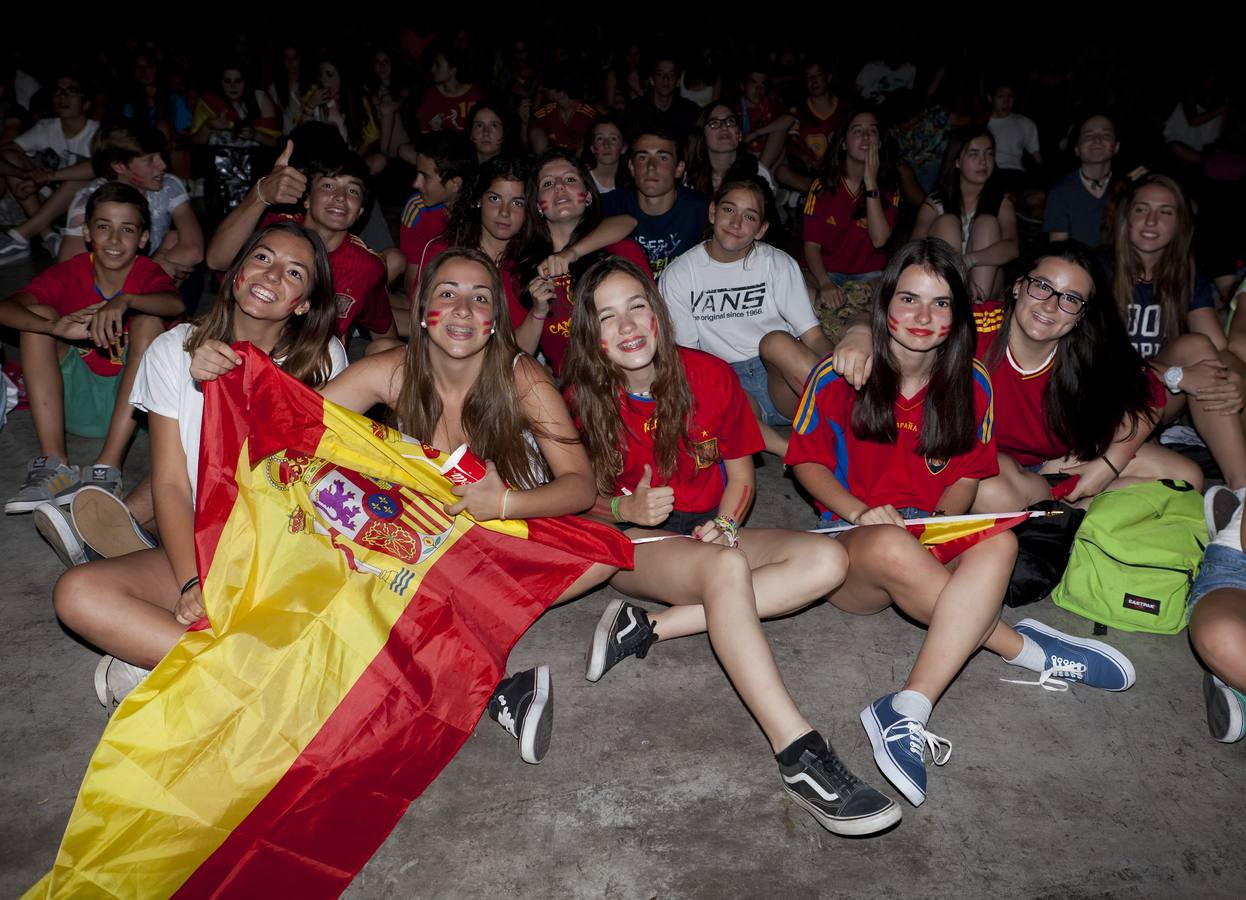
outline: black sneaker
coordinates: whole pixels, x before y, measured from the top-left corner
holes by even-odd
[[[620,661],[632,655],[644,659],[651,645],[657,640],[657,635],[644,609],[621,599],[616,599],[607,606],[597,625],[587,654],[586,665],[586,679],[594,683]]]
[[[835,834],[846,836],[863,836],[883,831],[900,821],[902,812],[898,803],[863,782],[847,769],[830,746],[814,733],[816,739],[805,742],[797,761],[791,765],[779,764],[786,792],[810,813],[825,828]]]
[[[542,665],[504,678],[497,686],[487,705],[487,714],[519,741],[522,760],[532,764],[539,764],[548,751],[552,733],[553,707],[549,666]]]

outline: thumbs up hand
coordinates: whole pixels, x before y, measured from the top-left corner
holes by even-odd
[[[670,515],[674,507],[674,492],[671,486],[652,487],[652,468],[646,463],[642,476],[636,485],[631,495],[623,497],[618,504],[620,517],[637,525],[649,527],[659,525]]]
[[[288,141],[285,148],[277,159],[271,172],[257,183],[255,190],[259,200],[266,205],[286,205],[298,203],[307,189],[307,177],[299,170],[289,165],[294,148],[293,141]]]

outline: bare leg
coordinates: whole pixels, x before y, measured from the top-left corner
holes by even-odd
[[[67,181],[60,183],[50,196],[32,213],[28,213],[28,219],[15,229],[20,234],[28,240],[43,233],[53,226],[68,210],[73,198],[79,190],[86,186],[87,181]]]
[[[685,539],[672,540],[637,546],[635,570],[618,572],[610,582],[615,588],[629,595],[674,604],[703,604],[711,643],[736,690],[759,724],[776,753],[813,729],[794,703],[783,682],[758,619],[748,559],[741,551]],[[632,528],[628,536],[644,536],[654,533]]]
[[[124,499],[125,503],[131,514],[148,531],[158,536],[158,530],[155,516],[150,473],[138,483]]]
[[[779,412],[789,419],[794,418],[807,378],[821,358],[807,346],[787,332],[775,331],[763,336],[759,346],[759,355],[767,370],[769,393],[772,401]]]
[[[997,297],[1002,285],[1002,272],[1000,267],[988,265],[975,265],[969,274],[969,286],[974,300],[983,300]],[[1002,238],[1001,228],[995,216],[983,214],[975,217],[971,225],[969,251],[973,253],[998,243]]]
[[[1240,417],[1235,414],[1225,415],[1219,412],[1206,410],[1202,402],[1185,394],[1169,396],[1163,415],[1163,422],[1171,422],[1188,408],[1196,430],[1207,445],[1230,487],[1234,489],[1246,487],[1246,438]],[[1167,343],[1156,359],[1162,365],[1190,366],[1202,361],[1219,359],[1218,351],[1206,336],[1190,332]]]
[[[157,548],[110,559],[99,560],[69,569],[59,579],[54,589],[53,600],[57,616],[68,628],[106,653],[131,664],[149,669],[155,666],[179,640],[187,628],[176,621],[172,611],[178,599],[178,585],[164,550]]]
[[[1231,687],[1246,693],[1246,589],[1224,588],[1207,593],[1194,608],[1189,625],[1191,642],[1199,656],[1212,672]]]
[[[939,216],[932,222],[928,233],[928,237],[941,239],[951,248],[957,259],[961,259],[962,253],[961,221],[957,216],[946,213]]]
[[[46,456],[56,455],[68,463],[64,423],[63,381],[59,361],[71,348],[51,336],[22,331],[19,338],[20,353],[32,417],[40,447],[40,454]],[[28,311],[53,321],[58,317],[51,307],[37,304],[27,307]]]
[[[973,512],[1003,512],[1021,510],[1034,503],[1051,498],[1051,492],[1046,480],[1037,474],[1024,470],[1008,454],[998,453],[998,459],[1000,471],[999,475],[980,481],[973,508]]]
[[[158,317],[139,314],[132,317],[129,323],[126,361],[121,371],[117,399],[103,446],[96,460],[97,464],[121,467],[128,447],[133,437],[137,424],[133,410],[128,401],[142,357],[153,340],[164,331],[164,321]]]

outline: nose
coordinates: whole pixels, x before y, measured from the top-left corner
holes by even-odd
[[[423,191],[425,184],[425,178],[423,173],[418,173],[414,181],[413,186],[418,190]]]
[[[1155,225],[1158,221],[1158,212],[1156,208],[1151,207],[1146,210],[1146,216],[1145,220],[1147,225]]]
[[[929,324],[932,320],[932,310],[929,304],[923,303],[918,303],[914,321],[921,324]]]

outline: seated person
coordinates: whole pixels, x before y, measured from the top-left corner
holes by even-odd
[[[758,181],[729,181],[720,188],[708,210],[713,236],[672,262],[663,272],[658,287],[667,303],[675,328],[675,340],[679,345],[704,350],[728,362],[739,377],[761,429],[767,451],[782,456],[788,443],[770,426],[789,424],[808,372],[832,350],[812,309],[802,274],[795,260],[779,249],[761,241],[768,229],[766,188]],[[788,396],[783,410],[774,402],[771,381]]]
[[[659,125],[651,125],[641,129],[631,144],[628,166],[635,187],[617,189],[605,195],[603,201],[606,215],[631,215],[637,222],[632,238],[644,249],[652,272],[657,276],[668,263],[701,241],[707,220],[708,201],[705,196],[680,184],[685,169],[682,140]]]
[[[1211,542],[1207,547],[1190,595],[1189,631],[1191,643],[1208,671],[1203,674],[1208,727],[1213,738],[1224,743],[1239,742],[1246,734],[1246,555],[1242,552],[1246,543],[1245,490],[1232,491],[1218,484],[1208,491],[1205,505]]]
[[[741,132],[748,151],[759,159],[761,165],[768,170],[774,167],[781,158],[789,129],[799,122],[795,116],[783,109],[782,101],[770,92],[765,64],[757,63],[745,72],[737,107]]]
[[[218,135],[240,142],[251,142],[272,145],[280,135],[281,121],[275,105],[264,90],[249,88],[240,63],[229,62],[220,69],[220,91],[205,91],[198,101],[188,135],[197,143],[209,143]]]
[[[182,180],[167,172],[163,153],[167,142],[162,132],[153,127],[140,127],[135,130],[113,129],[104,136],[92,158],[92,165],[97,177],[75,195],[69,209],[60,254],[61,262],[86,250],[83,234],[87,203],[94,191],[109,181],[127,184],[143,191],[151,214],[149,256],[179,284],[203,258],[204,248],[203,235]]]
[[[403,293],[409,297],[418,281],[428,245],[444,232],[452,209],[464,186],[471,182],[474,173],[476,152],[469,141],[453,129],[445,133],[427,136],[421,139],[414,163],[417,170],[414,186],[416,190],[406,202],[401,217],[399,246],[407,262]],[[395,314],[409,314],[409,305],[396,300]]]
[[[624,133],[635,138],[647,127],[658,127],[665,134],[670,136],[682,147],[687,137],[694,130],[696,120],[702,109],[679,94],[680,66],[672,53],[661,50],[653,59],[650,74],[650,91],[646,95],[633,99],[627,104],[624,114]]]
[[[475,84],[460,79],[460,75],[466,69],[464,52],[448,43],[436,43],[428,49],[424,57],[429,63],[430,84],[423,94],[416,112],[421,132],[425,133],[443,131],[464,132],[468,114],[473,105],[484,98],[484,91]]]
[[[113,182],[98,189],[87,205],[87,234],[91,251],[50,267],[17,293],[0,302],[0,325],[20,331],[20,352],[40,453],[29,465],[25,484],[5,505],[6,514],[29,512],[44,502],[65,505],[84,483],[119,494],[123,459],[137,426],[126,401],[144,351],[164,329],[167,321],[184,313],[184,305],[171,279],[158,265],[140,254],[148,242],[149,213],[143,194],[129,185]],[[104,445],[85,478],[68,460],[65,431],[89,437],[105,437]]]
[[[1113,161],[1120,148],[1113,121],[1106,116],[1096,113],[1083,118],[1076,128],[1073,152],[1080,164],[1077,170],[1056,181],[1048,191],[1044,215],[1044,230],[1052,241],[1072,239],[1096,249],[1104,243],[1103,220],[1113,181]]]
[[[1032,163],[1032,170],[1041,168],[1043,164],[1040,149],[1038,130],[1033,120],[1014,111],[1016,103],[1016,86],[1008,81],[1001,79],[993,86],[988,95],[991,110],[987,125],[995,140],[996,150],[996,165],[1008,191],[1016,198],[1019,192],[1029,181],[1025,157],[1029,157]]]
[[[70,72],[56,78],[52,99],[55,116],[43,119],[0,149],[0,176],[5,176],[5,185],[18,201],[28,218],[18,226],[0,234],[0,266],[29,257],[30,239],[43,234],[45,248],[55,258],[60,240],[52,226],[64,215],[77,191],[93,177],[90,159],[99,122],[86,116],[91,105],[84,81]]]
[[[312,160],[305,175],[288,164],[294,148],[290,141],[270,174],[259,180],[244,199],[222,222],[208,247],[207,260],[212,269],[225,270],[255,230],[286,218],[302,223],[323,242],[332,272],[336,315],[333,334],[345,341],[355,323],[368,332],[373,340],[366,352],[375,352],[395,345],[398,339],[386,287],[388,278],[384,260],[350,231],[367,207],[367,169],[365,161],[347,150]],[[266,212],[268,205],[293,203],[305,193],[304,213],[291,215]]]
[[[551,101],[535,110],[529,132],[529,142],[532,152],[539,155],[551,146],[576,152],[581,149],[585,136],[591,128],[597,115],[596,109],[580,99],[583,94],[582,83],[576,73],[566,67],[556,67],[546,74],[543,86]]]

